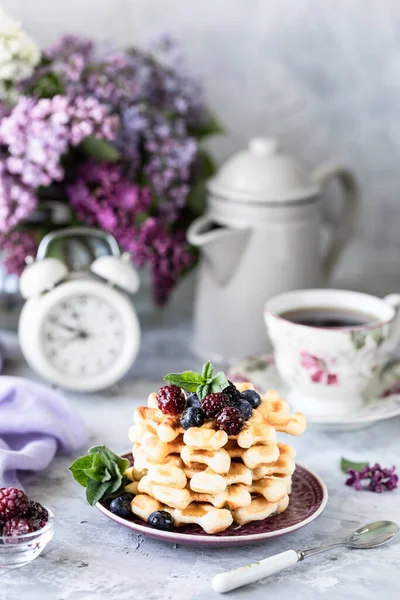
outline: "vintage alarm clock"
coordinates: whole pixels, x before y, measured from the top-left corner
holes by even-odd
[[[28,264],[20,277],[20,292],[26,300],[19,321],[19,339],[22,352],[29,365],[43,377],[56,384],[73,390],[89,392],[103,389],[119,381],[127,372],[135,360],[140,345],[140,328],[138,319],[129,294],[133,294],[139,289],[139,277],[132,265],[128,255],[122,254],[114,237],[99,230],[85,227],[77,227],[56,231],[45,236],[39,246],[36,259]],[[87,269],[70,271],[62,260],[48,256],[49,244],[60,238],[76,237],[99,238],[107,244],[110,254],[96,258]]]

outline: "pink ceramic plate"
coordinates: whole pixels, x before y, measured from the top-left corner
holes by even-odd
[[[99,510],[110,519],[136,532],[164,542],[177,543],[196,546],[204,546],[221,547],[236,546],[256,543],[292,532],[306,525],[318,517],[325,508],[328,497],[328,493],[325,485],[319,477],[304,467],[297,465],[292,482],[292,491],[288,509],[282,514],[242,526],[233,525],[225,531],[213,535],[207,534],[197,525],[191,525],[178,528],[170,532],[152,529],[139,519],[133,516],[131,520],[127,520],[112,514],[106,503],[95,505]],[[123,456],[132,462],[132,455],[128,453]]]

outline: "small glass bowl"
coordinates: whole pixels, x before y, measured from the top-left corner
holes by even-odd
[[[9,536],[0,536],[0,568],[12,569],[21,567],[27,565],[39,556],[53,537],[54,531],[54,515],[51,510],[47,508],[48,514],[48,523],[42,528],[37,531],[13,537]]]

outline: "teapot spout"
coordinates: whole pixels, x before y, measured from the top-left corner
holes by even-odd
[[[187,239],[190,244],[201,249],[202,253],[210,268],[216,281],[221,285],[227,284],[235,272],[240,259],[249,239],[251,233],[250,229],[230,229],[216,224],[210,217],[206,215],[195,220],[188,229],[187,235]]]

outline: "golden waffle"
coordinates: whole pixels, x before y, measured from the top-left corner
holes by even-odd
[[[296,455],[294,448],[286,444],[278,443],[279,457],[274,463],[261,465],[253,470],[253,480],[259,480],[266,476],[279,475],[292,475],[295,469],[295,463],[294,459]]]
[[[193,449],[187,446],[183,446],[181,453],[181,457],[185,464],[189,466],[193,463],[202,463],[213,469],[214,473],[223,474],[228,472],[231,464],[231,460],[227,451],[223,448],[216,450],[205,450]]]
[[[180,424],[180,417],[163,414],[157,407],[156,394],[149,394],[148,406],[137,408],[134,413],[134,425],[129,432],[136,466],[126,471],[130,482],[125,489],[136,495],[132,503],[132,512],[145,521],[154,510],[166,510],[171,513],[177,526],[188,524],[198,524],[208,533],[223,531],[235,520],[239,525],[266,518],[287,508],[291,489],[291,476],[295,468],[295,452],[291,446],[276,442],[276,431],[299,435],[305,428],[305,419],[300,413],[290,414],[288,404],[275,392],[270,391],[263,395],[260,406],[253,410],[252,416],[238,435],[229,436],[223,431],[216,429],[214,420],[207,421],[202,427],[194,427],[184,430]],[[250,383],[236,384],[239,390],[254,389]]]
[[[198,503],[194,502],[187,508],[183,510],[174,510],[172,514],[175,522],[178,527],[185,524],[198,524],[207,534],[215,534],[228,528],[232,524],[233,520],[231,511],[227,509],[218,509],[206,503]]]
[[[184,444],[194,449],[211,450],[217,450],[225,446],[228,440],[228,436],[225,431],[212,429],[205,429],[202,427],[192,427],[185,431],[183,438]]]

